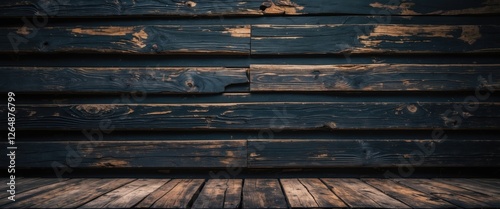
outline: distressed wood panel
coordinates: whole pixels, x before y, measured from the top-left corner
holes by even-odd
[[[363,181],[390,196],[400,201],[413,208],[454,208],[455,206],[447,202],[436,197],[401,185],[395,182],[388,179],[364,179]]]
[[[496,208],[500,206],[500,201],[497,196],[491,196],[473,191],[454,186],[431,180],[427,179],[395,179],[393,180],[403,185],[407,186],[425,193],[431,194],[449,202],[460,207],[465,208],[489,208],[493,207]]]
[[[500,140],[456,140],[452,139],[442,140],[357,140],[344,139],[346,140],[249,140],[247,146],[251,148],[248,155],[248,167],[257,168],[320,167],[403,167],[463,167],[500,166]],[[429,139],[432,133],[429,132]]]
[[[251,91],[462,91],[466,90],[473,91],[482,85],[484,81],[489,81],[488,84],[491,88],[500,88],[500,77],[495,75],[499,74],[500,65],[464,65],[450,64],[446,65],[406,64],[352,64],[350,65],[252,65],[250,71]]]
[[[24,1],[12,0],[4,0],[0,6],[0,12],[6,17],[17,17],[49,14],[51,16],[60,17],[131,16],[207,16],[230,15],[250,15],[254,16],[263,15],[294,15],[317,14],[354,14],[371,15],[375,14],[384,15],[471,15],[494,14],[500,13],[498,1],[484,0],[471,1],[465,0],[442,0],[438,2],[430,0],[410,1],[403,1],[395,0],[387,1],[365,0],[352,1],[332,0],[285,0],[281,1],[251,0],[240,1],[232,0],[179,1],[173,0],[160,1],[150,0],[137,1],[129,0],[114,1],[110,0],[103,1],[95,0],[45,1],[28,0]]]
[[[380,191],[366,184],[358,179],[333,179],[327,178],[329,179],[321,179],[334,193],[340,197],[352,208],[410,208],[405,204],[386,195]]]
[[[252,25],[252,55],[272,55],[325,54],[345,54],[378,53],[474,53],[499,51],[500,43],[497,40],[497,36],[500,32],[500,27],[495,25],[404,25],[384,24],[346,25]]]
[[[255,103],[193,104],[155,104],[133,105],[98,104],[70,104],[16,105],[16,130],[75,130],[90,129],[161,130],[184,129],[222,129],[257,130],[265,128],[296,129],[304,130],[323,129],[405,129],[409,128],[416,129],[452,128],[469,129],[498,129],[500,122],[499,104],[491,102],[465,103],[442,102],[438,103],[418,102],[412,103],[386,102],[268,102]]]
[[[281,189],[281,185],[277,179],[245,179],[243,189],[243,193],[242,208],[246,209],[247,208],[288,208],[286,200],[284,195]]]
[[[55,165],[74,165],[78,164],[78,168],[128,168],[132,167],[141,168],[154,167],[191,168],[211,168],[231,166],[240,167],[246,167],[246,141],[242,140],[220,141],[222,140],[207,140],[187,141],[118,141],[114,142],[106,141],[45,142],[18,142],[17,145],[24,148],[16,151],[18,155],[17,162],[18,167],[29,168],[51,167],[53,162],[59,162]],[[1,160],[2,165],[7,165],[6,159]]]
[[[33,67],[20,68],[2,67],[0,72],[3,76],[0,79],[0,91],[3,92],[13,91],[17,93],[44,93],[53,92],[76,93],[118,93],[131,92],[135,91],[145,93],[223,93],[228,85],[248,83],[247,73],[247,69],[239,68],[155,68],[148,67],[142,68],[132,68],[128,67],[120,68],[55,68]]]
[[[191,208],[239,208],[241,204],[241,192],[243,180],[241,179],[209,179],[205,184],[202,190],[193,204]]]
[[[179,182],[170,190],[166,192],[164,196],[157,200],[150,208],[189,208],[189,206],[194,200],[194,196],[201,190],[202,184],[206,181],[203,179],[177,179],[168,183],[173,183],[177,181]]]
[[[209,25],[199,26],[177,26],[136,25],[132,26],[111,26],[89,27],[54,27],[32,28],[26,26],[15,28],[0,28],[0,34],[7,34],[0,39],[0,53],[11,53],[15,52],[26,53],[66,53],[70,52],[79,53],[109,53],[132,54],[217,54],[248,55],[250,48],[250,26],[229,26],[217,25],[213,26]]]

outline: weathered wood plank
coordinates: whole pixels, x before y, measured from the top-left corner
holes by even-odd
[[[16,194],[16,202],[11,201],[6,198],[1,198],[0,201],[0,205],[4,208],[8,208],[8,207],[12,208],[21,207],[20,203],[24,204],[26,208],[28,206],[25,202],[29,199],[38,195],[48,192],[66,185],[76,185],[76,183],[81,181],[81,179],[61,179],[61,181],[50,184],[49,184],[42,186],[23,192]],[[7,204],[12,204],[12,206],[11,206]]]
[[[192,16],[249,15],[256,16],[265,14],[272,15],[332,14],[391,15],[471,15],[494,14],[500,13],[497,1],[485,0],[470,1],[466,0],[444,1],[421,0],[416,2],[409,2],[396,0],[390,1],[363,0],[355,1],[329,0],[289,0],[277,1],[249,0],[242,1],[228,0],[184,1],[169,0],[160,2],[152,0],[138,1],[127,0],[117,1],[108,0],[104,1],[94,0],[84,0],[54,1],[48,2],[32,0],[21,1],[15,0],[4,0],[0,6],[0,12],[5,17],[16,17],[40,15],[47,15],[57,17],[77,17],[144,16]]]
[[[451,178],[448,178],[444,179],[432,179],[435,181],[450,185],[463,188],[488,195],[493,197],[498,196],[500,196],[500,187],[496,185],[492,184],[488,184],[472,179],[461,179]]]
[[[463,208],[485,208],[494,206],[498,200],[496,197],[492,197],[479,193],[464,189],[449,185],[426,179],[394,179],[394,181],[422,192],[436,196],[453,204]]]
[[[165,193],[165,195],[156,201],[150,208],[187,208],[194,201],[193,196],[200,190],[203,183],[204,183],[204,179],[178,179],[180,180],[172,189]],[[177,180],[172,180],[175,181]]]
[[[36,168],[51,167],[53,162],[58,162],[62,164],[72,164],[78,161],[78,167],[83,168],[114,168],[161,167],[184,168],[224,168],[228,166],[246,167],[246,140],[198,140],[194,141],[186,140],[184,141],[95,141],[53,142],[21,142],[17,143],[24,148],[18,150],[17,165],[21,168]],[[74,161],[66,161],[68,154],[78,159]],[[2,164],[7,163],[2,160]]]
[[[257,168],[316,167],[383,167],[406,166],[419,167],[417,166],[429,167],[498,166],[500,161],[500,141],[496,140],[456,140],[452,139],[444,140],[399,140],[395,139],[387,140],[382,139],[356,140],[349,139],[327,140],[277,140],[279,139],[267,140],[252,139],[248,141],[248,147],[256,147],[261,148],[249,150],[248,167]],[[429,131],[429,139],[431,134]]]
[[[491,75],[496,78],[488,84],[493,88],[500,88],[500,78],[492,75],[498,74],[499,65],[464,65],[450,64],[446,65],[406,64],[358,64],[354,65],[251,65],[250,72],[250,91],[466,91],[464,90],[474,91],[477,87],[481,85],[481,77],[484,81]]]
[[[198,197],[194,202],[192,208],[239,208],[240,204],[242,183],[242,179],[209,179],[205,184],[201,192]]]
[[[135,206],[133,207],[136,208],[150,208],[156,201],[164,196],[164,195],[170,191],[182,181],[183,180],[177,179],[168,182],[163,185],[154,191],[152,192]]]
[[[497,130],[500,126],[500,103],[488,102],[429,102],[415,101],[414,103],[398,102],[274,102],[249,103],[199,104],[133,104],[129,105],[107,104],[58,104],[24,105],[20,104],[16,106],[16,129],[23,130],[52,130],[56,129],[65,130],[102,129],[103,123],[106,128],[136,130],[209,129],[221,129],[258,130],[264,128],[298,129],[303,130],[328,129],[429,129],[440,128],[449,129],[453,128],[468,129],[493,129]]]
[[[304,178],[302,178],[298,180],[300,181],[300,182],[308,191],[314,198],[315,202],[317,203],[320,208],[347,208],[347,205],[337,196],[330,190],[328,188],[320,179]]]
[[[81,208],[129,208],[133,206],[140,201],[145,197],[168,181],[168,179],[138,179],[101,196],[91,201],[80,207]]]
[[[248,55],[250,46],[250,26],[173,26],[138,25],[136,26],[123,26],[77,27],[46,27],[34,30],[26,27],[12,28],[0,28],[0,34],[9,34],[0,38],[0,53],[10,53],[14,52],[27,53],[65,53],[69,52],[82,53],[110,53],[133,54],[217,54]]]
[[[377,25],[252,25],[252,55],[272,55],[325,54],[343,54],[350,53],[354,54],[369,53],[442,53],[470,53],[499,51],[500,43],[496,38],[500,31],[500,26],[490,25],[404,25],[381,24]]]
[[[128,67],[120,68],[54,68],[32,67],[22,68],[1,67],[0,72],[3,76],[0,79],[0,92],[14,91],[18,93],[60,92],[69,93],[116,93],[133,92],[133,91],[145,93],[220,93],[225,91],[225,87],[235,84],[241,84],[248,83],[247,73],[247,69],[239,68],[155,68],[148,67],[142,68],[132,68]]]
[[[376,188],[386,194],[400,201],[413,208],[448,208],[452,208],[457,207],[434,196],[412,189],[403,186],[388,179],[363,179],[363,181],[372,186]]]
[[[243,199],[242,208],[288,208],[287,203],[281,189],[279,181],[276,179],[245,179],[243,189]]]
[[[52,184],[59,182],[63,182],[69,179],[63,178],[59,179],[55,178],[20,178],[16,177],[16,183],[15,187],[16,195],[36,188]],[[10,196],[10,193],[5,192],[0,194],[0,199],[2,200],[7,199],[8,196]],[[5,182],[3,190],[8,190],[8,186],[6,183],[8,182]],[[0,205],[2,205],[2,201],[0,201]]]
[[[103,179],[99,184],[95,185],[89,184],[76,187],[72,190],[60,195],[54,196],[50,199],[31,206],[31,208],[74,208],[78,207],[115,189],[123,185],[133,181],[133,179],[121,179]]]
[[[280,182],[283,188],[287,201],[291,208],[318,208],[319,206],[316,202],[314,198],[309,192],[307,188],[303,185],[302,185],[298,179],[280,179]]]
[[[89,185],[96,187],[104,180],[100,179],[72,179],[70,180],[61,182],[41,187],[22,193],[21,192],[17,198],[17,201],[7,205],[1,206],[4,208],[28,208],[37,204],[39,204],[51,199],[56,196],[63,195],[75,189],[84,185],[88,186]]]
[[[351,207],[356,208],[411,208],[406,205],[388,196],[376,189],[364,183],[358,179],[322,179],[325,184],[341,198]]]

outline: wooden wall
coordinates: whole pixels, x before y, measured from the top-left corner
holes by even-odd
[[[500,86],[499,33],[500,0],[490,0],[349,1],[341,0],[205,0],[201,1],[167,0],[60,0],[54,1],[20,0],[2,0],[0,4],[0,93],[12,91],[16,93],[17,167],[22,168],[214,168],[237,167],[260,168],[349,167],[495,167],[500,166],[500,98],[497,91]],[[7,115],[5,101],[0,112]],[[2,166],[9,164],[2,158]]]

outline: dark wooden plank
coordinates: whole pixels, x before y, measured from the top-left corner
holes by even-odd
[[[167,193],[170,191],[180,183],[183,181],[180,179],[175,179],[166,183],[151,193],[136,205],[135,204],[134,208],[150,208],[155,202],[161,198]]]
[[[260,55],[334,54],[391,53],[474,53],[499,51],[500,45],[496,38],[500,31],[500,27],[491,25],[393,25],[378,24],[380,25],[252,25],[252,55]]]
[[[248,55],[250,46],[250,26],[167,26],[139,25],[134,26],[68,27],[46,27],[35,30],[31,30],[26,27],[16,28],[0,28],[0,34],[10,34],[0,38],[0,53],[10,53],[14,52],[27,53],[65,53],[69,52],[84,53],[110,53],[133,54],[217,54]],[[25,37],[30,37],[28,42]]]
[[[283,188],[287,201],[291,208],[318,208],[319,206],[316,202],[314,198],[309,192],[307,188],[303,185],[302,185],[298,179],[280,179],[280,182]]]
[[[110,124],[106,128],[133,130],[205,129],[209,130],[220,129],[259,130],[263,128],[298,129],[304,130],[327,129],[427,129],[441,128],[448,129],[454,128],[467,129],[492,129],[497,130],[500,126],[500,103],[486,102],[425,102],[421,101],[403,102],[264,102],[258,103],[191,104],[132,104],[128,105],[110,104],[68,104],[16,105],[16,130],[67,130],[102,129],[103,121]]]
[[[138,179],[101,196],[91,201],[80,207],[81,208],[130,208],[136,204],[152,192],[160,187],[168,181],[168,179]]]
[[[91,184],[85,184],[74,188],[73,190],[65,192],[66,193],[56,196],[54,196],[50,199],[38,203],[29,207],[34,208],[75,208],[80,206],[98,197],[134,180],[132,179],[102,179],[97,185]]]
[[[53,178],[16,178],[15,190],[16,194],[17,194],[41,187],[43,186],[52,184],[68,180],[68,179],[63,178],[59,179]],[[8,196],[10,196],[10,193],[6,192],[0,194],[0,199],[7,199]],[[3,190],[8,190],[7,186],[9,186],[5,182],[5,189]],[[1,202],[0,200],[0,204],[1,206]]]
[[[322,179],[325,184],[351,207],[358,208],[411,208],[403,203],[388,196],[376,189],[364,183],[358,179]]]
[[[176,185],[169,191],[165,193],[165,195],[156,201],[150,208],[187,208],[193,203],[195,194],[200,191],[201,187],[204,182],[204,179],[180,179],[180,182]]]
[[[300,182],[308,191],[314,198],[315,202],[317,203],[320,208],[347,208],[347,205],[337,196],[330,190],[328,188],[320,179],[312,178],[302,178],[298,180],[300,181]]]
[[[440,182],[442,183],[459,187],[473,191],[478,193],[482,193],[493,197],[500,196],[500,186],[492,184],[483,183],[483,182],[472,179],[461,179],[451,178],[448,178],[444,179],[434,179],[432,180]]]
[[[101,179],[74,179],[45,186],[19,194],[20,195],[19,199],[14,203],[3,206],[1,207],[6,208],[27,208],[35,206],[36,204],[40,204],[51,199],[56,196],[61,196],[78,188],[82,186],[89,187],[95,187],[104,181]]]
[[[323,140],[285,140],[281,139],[265,140],[248,140],[248,147],[257,147],[262,149],[249,150],[248,167],[254,168],[319,167],[393,167],[397,166],[428,167],[463,167],[498,166],[500,161],[500,140],[456,140],[452,139],[444,140],[427,140],[369,139],[355,140],[351,139]]]
[[[363,181],[376,188],[386,194],[400,201],[413,208],[449,208],[455,208],[455,206],[434,196],[403,186],[388,179],[363,179]]]
[[[487,203],[494,201],[496,197],[492,197],[479,193],[453,186],[449,185],[426,179],[394,179],[394,181],[422,192],[436,196],[453,204],[463,208],[482,208],[493,207]]]
[[[242,183],[242,179],[209,179],[205,184],[197,199],[194,202],[192,208],[239,208],[240,204]]]
[[[145,93],[217,93],[224,92],[226,87],[230,85],[248,83],[247,73],[247,69],[239,68],[161,68],[157,67],[133,68],[128,67],[120,68],[42,68],[44,67],[12,68],[0,68],[0,72],[4,75],[0,79],[0,92],[14,91],[17,93],[61,92],[68,93],[123,93],[135,91]]]
[[[20,206],[25,205],[24,207],[28,207],[28,201],[27,200],[38,195],[43,194],[45,193],[64,186],[67,185],[78,185],[75,183],[82,181],[82,179],[63,179],[60,181],[55,183],[49,184],[32,189],[18,194],[16,194],[16,202],[11,201],[6,198],[1,198],[0,201],[0,206],[1,206],[5,208],[11,207],[10,208],[22,207]],[[11,204],[12,206],[8,205],[6,204]]]
[[[458,65],[452,64],[446,65],[404,64],[358,64],[356,65],[252,65],[250,71],[251,91],[463,91],[465,90],[474,91],[480,84],[479,78],[497,74],[499,65]],[[489,83],[493,88],[500,88],[500,79],[498,78]]]
[[[152,0],[139,1],[125,0],[120,1],[78,0],[47,2],[32,0],[21,1],[13,0],[4,0],[0,6],[0,12],[5,17],[16,17],[40,15],[47,15],[58,17],[80,17],[141,16],[145,15],[152,16],[208,16],[231,15],[246,15],[258,16],[263,14],[276,15],[327,14],[398,15],[471,15],[494,14],[500,13],[497,1],[479,0],[475,1],[459,0],[453,1],[449,0],[439,1],[423,0],[416,2],[409,2],[396,0],[392,1],[361,0],[357,1],[327,0],[288,0],[276,1],[248,0],[243,1],[225,0],[197,1],[182,1],[168,0],[159,2]]]
[[[476,178],[478,179],[474,179],[474,181],[478,182],[482,182],[480,183],[484,184],[498,187],[499,189],[500,187],[500,179],[483,178]]]
[[[51,167],[53,162],[58,162],[64,165],[76,162],[66,160],[69,155],[76,158],[81,158],[77,166],[81,168],[141,168],[154,167],[199,168],[224,168],[228,166],[242,167],[246,167],[246,140],[202,140],[192,141],[186,140],[184,141],[126,141],[116,142],[106,141],[44,142],[28,142],[18,143],[24,148],[19,150],[17,164],[21,168],[46,167]],[[44,150],[39,148],[44,146]]]
[[[245,179],[243,189],[243,199],[242,208],[288,208],[287,203],[281,189],[279,181],[276,179]]]

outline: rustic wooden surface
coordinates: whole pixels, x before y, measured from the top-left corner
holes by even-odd
[[[211,179],[207,180],[197,179],[123,179],[116,178],[104,179],[80,178],[61,181],[52,178],[52,183],[46,184],[36,184],[40,180],[19,182],[32,189],[16,194],[17,202],[5,201],[0,202],[1,208],[151,208],[159,207],[166,208],[430,208],[498,208],[498,198],[485,193],[475,185],[483,179],[362,179],[346,178],[260,179]],[[490,191],[496,194],[500,193],[500,186],[489,186]]]
[[[30,168],[36,168],[51,167],[53,162],[59,162],[65,164],[69,162],[65,160],[68,152],[77,159],[82,159],[77,161],[80,168],[145,168],[152,167],[205,168],[218,167],[223,168],[228,166],[241,167],[247,167],[247,161],[246,140],[194,140],[192,141],[184,140],[182,141],[101,141],[73,142],[69,141],[59,142],[19,142],[19,146],[26,147],[22,150],[18,150],[19,156],[17,160],[19,167]],[[43,151],[38,148],[44,147]],[[1,161],[3,164],[8,162]]]
[[[247,69],[233,68],[156,68],[149,67],[143,68],[43,68],[36,67],[32,68],[0,68],[4,76],[0,78],[0,91],[14,91],[20,93],[24,92],[27,93],[33,92],[42,93],[52,92],[75,93],[125,93],[137,91],[148,94],[155,93],[218,93],[225,92],[225,88],[230,85],[241,84],[248,83],[247,73]]]
[[[20,130],[66,130],[99,129],[103,122],[114,129],[141,130],[205,129],[210,130],[218,129],[225,130],[253,130],[274,128],[302,130],[327,129],[337,130],[342,129],[426,129],[431,130],[437,128],[450,129],[460,127],[460,129],[489,129],[498,130],[500,121],[499,103],[491,102],[468,103],[456,102],[429,102],[417,101],[409,103],[402,102],[285,102],[237,103],[187,104],[133,104],[129,105],[107,104],[63,104],[17,105],[16,128]],[[454,106],[458,106],[461,112],[454,111]],[[466,107],[475,111],[467,111]]]
[[[496,65],[436,65],[414,64],[371,64],[367,65],[359,64],[353,64],[349,65],[252,65],[250,69],[250,91],[297,91],[471,91],[475,90],[481,77],[486,79],[489,74],[495,74],[500,66]],[[495,88],[500,88],[500,80],[493,80],[488,84]]]
[[[147,0],[138,2],[131,0],[119,1],[77,0],[49,2],[30,0],[20,2],[16,0],[4,0],[0,6],[0,12],[5,17],[17,17],[39,15],[46,15],[58,17],[76,17],[145,16],[214,16],[223,15],[236,16],[285,15],[300,15],[351,14],[370,15],[375,14],[390,15],[484,15],[500,13],[497,1],[479,0],[475,1],[461,0],[438,2],[430,0],[410,1],[387,1],[365,0],[350,2],[339,0],[284,0],[280,1],[252,0],[237,1],[233,0],[189,1],[177,1],[173,0],[161,1]]]

